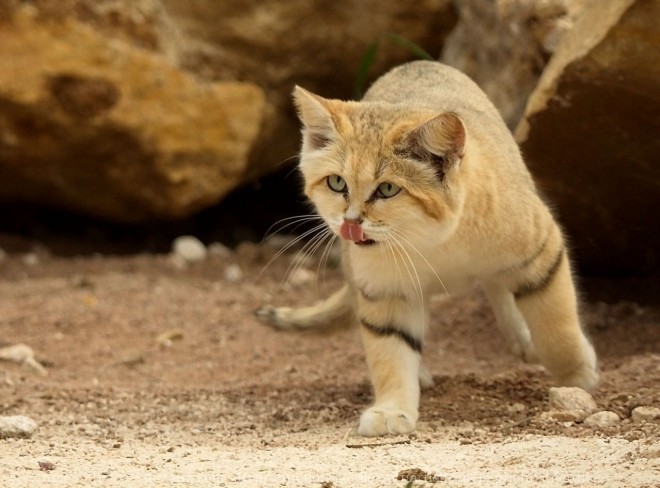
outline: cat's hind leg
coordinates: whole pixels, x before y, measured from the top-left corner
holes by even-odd
[[[355,323],[354,300],[353,293],[349,285],[345,284],[344,286],[324,300],[313,305],[300,308],[264,306],[255,311],[256,317],[261,321],[279,330],[292,331],[311,331],[322,332],[350,326]]]
[[[518,285],[514,292],[515,301],[528,325],[533,345],[540,361],[553,376],[556,382],[562,386],[576,386],[588,390],[596,386],[598,376],[596,365],[596,355],[592,346],[582,330],[579,322],[577,300],[566,250],[562,247],[548,259],[543,259],[535,266],[535,272],[530,280],[530,275]]]
[[[526,362],[538,362],[538,358],[532,344],[531,336],[526,322],[517,306],[515,302],[513,293],[508,290],[504,285],[494,282],[484,282],[482,286],[493,310],[498,327],[506,338],[514,355],[521,357]]]

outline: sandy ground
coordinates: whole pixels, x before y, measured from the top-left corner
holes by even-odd
[[[469,487],[660,487],[660,424],[633,421],[630,414],[636,406],[660,406],[660,306],[646,301],[658,291],[641,286],[645,299],[619,297],[632,288],[621,283],[600,284],[584,303],[584,321],[601,359],[602,382],[593,395],[600,409],[616,412],[622,420],[611,427],[590,427],[582,423],[548,417],[549,378],[539,366],[523,364],[509,355],[481,292],[435,301],[425,357],[436,384],[423,392],[419,430],[412,436],[364,440],[350,435],[359,414],[372,400],[362,350],[355,330],[324,337],[277,333],[257,323],[251,312],[262,303],[305,304],[331,292],[341,283],[337,269],[321,270],[314,261],[294,277],[295,284],[281,285],[292,257],[285,254],[263,271],[272,250],[244,244],[236,253],[179,268],[166,255],[55,257],[41,251],[32,255],[10,254],[0,262],[0,343],[30,345],[49,374],[43,376],[23,365],[0,362],[0,415],[28,415],[40,425],[30,439],[0,439],[0,485],[13,487],[54,485],[73,486],[403,487],[408,486]],[[419,481],[407,481],[404,470],[413,470]],[[227,267],[238,264],[243,274],[239,280],[235,268],[227,274]],[[53,470],[40,470],[39,462],[52,463]]]

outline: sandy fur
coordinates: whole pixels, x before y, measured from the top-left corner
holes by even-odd
[[[343,264],[347,284],[324,302],[300,309],[266,307],[258,313],[264,320],[281,329],[320,329],[337,322],[360,326],[375,395],[375,404],[362,414],[356,433],[367,436],[404,433],[413,430],[418,416],[420,365],[420,351],[414,349],[422,342],[428,322],[428,297],[435,292],[451,293],[481,282],[493,307],[500,328],[509,341],[513,352],[528,361],[539,360],[560,384],[592,389],[597,381],[596,354],[581,329],[569,258],[561,231],[548,208],[539,197],[514,140],[493,105],[473,82],[456,70],[437,63],[419,61],[398,67],[378,80],[359,103],[327,100],[298,88],[294,97],[304,126],[300,168],[305,180],[305,192],[323,219],[337,235],[344,219],[360,220],[365,235],[377,243],[361,247],[348,240],[343,243]],[[393,198],[377,198],[377,187],[386,181],[402,188]],[[328,188],[327,176],[340,175],[349,189],[344,195]]]

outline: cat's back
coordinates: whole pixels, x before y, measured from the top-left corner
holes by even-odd
[[[431,61],[414,61],[396,67],[378,79],[365,94],[363,101],[372,102],[384,102],[412,110],[419,109],[457,113],[472,131],[484,132],[486,136],[499,140],[500,144],[515,145],[511,134],[496,108],[476,83],[460,71],[439,62]]]
[[[433,110],[473,111],[499,116],[497,110],[476,83],[460,71],[439,62],[429,61],[414,61],[396,67],[381,77],[372,85],[363,98],[364,101],[380,101],[400,105],[406,105],[412,108],[427,108]]]

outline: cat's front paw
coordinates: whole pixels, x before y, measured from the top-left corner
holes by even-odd
[[[266,305],[255,310],[254,313],[258,320],[267,325],[279,330],[286,330],[292,328],[287,319],[291,313],[292,309],[288,307],[275,307],[270,305]]]
[[[361,436],[370,437],[389,435],[397,435],[411,433],[415,428],[417,414],[408,413],[402,410],[380,408],[375,406],[366,410],[361,416],[357,430],[357,434]]]
[[[590,391],[594,389],[598,383],[599,375],[595,365],[591,364],[584,364],[570,372],[557,377],[556,381],[561,386],[578,387],[588,391]]]
[[[514,355],[522,359],[525,363],[532,364],[536,364],[540,362],[540,361],[532,344],[529,340],[525,342],[516,342],[511,345],[511,350]]]

